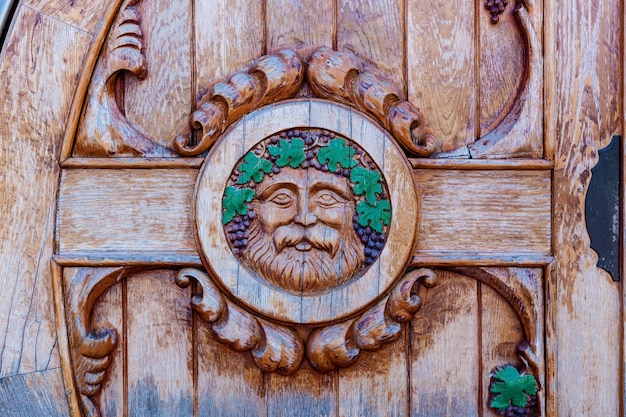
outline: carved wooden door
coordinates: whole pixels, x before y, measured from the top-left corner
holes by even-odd
[[[32,1],[19,3],[4,54],[2,77],[12,79],[11,69],[40,55],[28,46],[40,41],[53,52],[32,68],[54,68],[32,75],[42,90],[42,110],[58,103],[48,148],[34,152],[34,160],[47,160],[41,182],[6,180],[47,196],[31,212],[33,227],[46,231],[30,275],[43,274],[43,295],[29,296],[48,308],[32,364],[19,357],[16,368],[37,371],[61,368],[53,382],[31,381],[28,395],[39,398],[64,392],[68,405],[46,414],[84,416],[466,416],[621,415],[621,286],[596,267],[584,224],[584,194],[597,151],[618,128],[617,58],[610,58],[619,45],[602,19],[619,19],[619,1],[602,3],[572,20],[592,27],[596,69],[569,81],[566,70],[583,65],[554,58],[569,38],[568,17],[557,17],[553,2],[484,0],[474,2],[305,0],[301,1],[116,0],[106,7],[95,1],[80,6]],[[17,415],[27,410],[9,399],[21,392],[6,378],[3,411]],[[20,375],[11,369],[13,341],[7,336],[1,356],[3,376]],[[23,242],[19,220],[3,232],[3,238]],[[581,93],[568,102],[572,83]],[[612,97],[609,105],[597,103],[602,94]],[[8,309],[7,330],[17,320]],[[589,379],[590,391],[576,384]],[[28,78],[14,89],[28,89]],[[13,336],[28,345],[32,338]],[[17,119],[18,131],[29,124]]]

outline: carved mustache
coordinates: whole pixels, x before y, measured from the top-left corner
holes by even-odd
[[[313,248],[329,252],[334,256],[339,248],[341,240],[339,232],[335,229],[319,223],[313,226],[305,228],[297,225],[287,225],[279,227],[275,230],[273,238],[277,252],[281,252],[286,247],[294,247],[300,244],[305,243],[310,244]]]

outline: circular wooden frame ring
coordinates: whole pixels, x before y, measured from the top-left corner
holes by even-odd
[[[417,188],[411,166],[402,151],[388,132],[367,116],[349,107],[328,101],[316,99],[300,99],[287,101],[259,109],[247,115],[232,126],[213,147],[206,158],[196,183],[194,213],[198,246],[203,263],[217,284],[238,303],[267,318],[291,324],[318,325],[340,321],[356,314],[386,295],[396,281],[405,271],[412,259],[419,225],[419,206]],[[379,167],[388,186],[392,209],[387,241],[378,258],[362,275],[330,290],[307,294],[294,294],[266,283],[232,253],[222,222],[222,199],[233,168],[248,151],[261,141],[275,133],[294,128],[319,128],[337,133],[355,142],[369,154]]]

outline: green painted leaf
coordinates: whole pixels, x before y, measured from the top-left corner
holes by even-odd
[[[251,179],[258,183],[262,182],[265,174],[271,172],[273,166],[271,162],[264,158],[260,158],[253,152],[248,152],[244,157],[244,162],[237,167],[240,172],[240,175],[237,182],[239,184],[247,184]]]
[[[294,138],[290,141],[285,139],[281,139],[278,146],[269,146],[268,149],[269,153],[273,156],[277,156],[276,165],[281,168],[288,165],[295,169],[306,159],[304,149],[304,141],[301,139]]]
[[[391,218],[391,206],[389,200],[385,199],[380,201],[375,205],[371,204],[366,201],[362,201],[358,203],[356,208],[358,216],[358,224],[364,227],[369,225],[374,230],[379,233],[382,233],[383,229],[383,225],[389,225]]]
[[[350,180],[354,183],[354,193],[357,195],[365,194],[365,198],[367,202],[373,205],[376,203],[377,197],[377,193],[382,193],[383,189],[381,183],[381,177],[380,173],[374,170],[370,170],[359,166],[352,169],[350,176]]]
[[[337,138],[335,138],[325,147],[320,148],[317,154],[317,158],[320,164],[327,164],[330,171],[333,171],[339,167],[346,168],[351,168],[357,165],[357,161],[352,158],[356,151],[347,145],[345,140]]]
[[[227,187],[224,194],[223,201],[223,207],[224,211],[222,220],[223,224],[229,223],[237,214],[242,215],[247,215],[247,207],[246,203],[252,201],[255,193],[253,189],[249,188],[244,188],[240,189],[233,187]]]
[[[515,406],[520,407],[526,407],[528,400],[528,395],[537,395],[537,383],[534,375],[520,375],[517,369],[512,366],[508,366],[496,372],[494,376],[499,382],[492,384],[491,390],[492,394],[497,394],[489,405],[493,408],[503,410],[507,408],[511,403]]]

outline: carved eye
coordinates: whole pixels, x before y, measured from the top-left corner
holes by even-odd
[[[293,199],[292,195],[290,193],[280,190],[276,192],[267,200],[281,207],[287,207],[292,204]]]
[[[345,200],[333,192],[329,191],[322,191],[317,195],[316,200],[317,204],[322,207],[327,208],[335,207],[340,204],[342,204]]]

